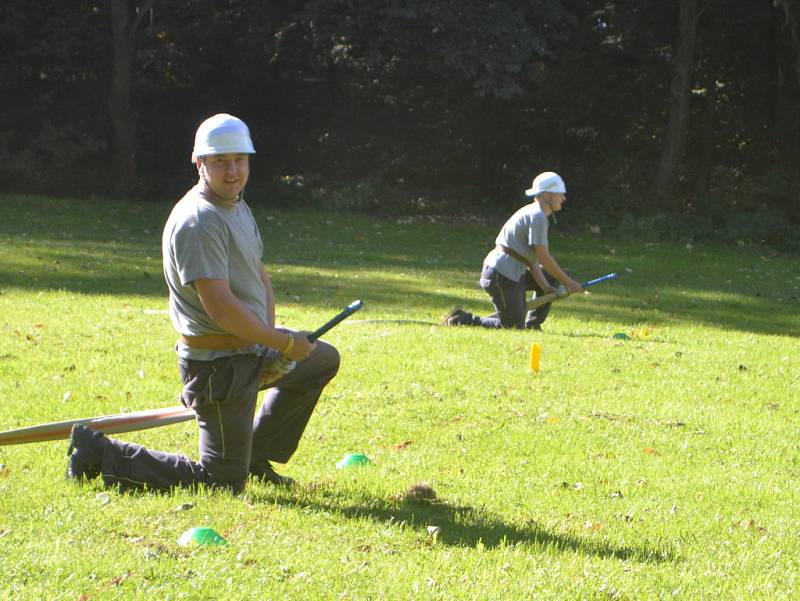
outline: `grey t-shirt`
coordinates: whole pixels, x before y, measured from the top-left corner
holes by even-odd
[[[164,273],[169,292],[169,313],[173,326],[180,334],[190,336],[228,334],[206,312],[192,283],[200,278],[227,280],[233,294],[266,324],[267,314],[265,290],[260,275],[263,244],[258,227],[248,205],[241,199],[231,207],[215,204],[206,199],[198,185],[189,191],[174,207],[165,225],[162,238],[162,252]],[[179,343],[177,349],[179,356],[196,359],[209,359],[213,357],[242,351],[212,352],[190,349]]]
[[[535,265],[538,261],[535,250],[535,245],[548,246],[548,220],[537,201],[519,208],[506,222],[495,240],[496,244],[505,246],[515,251]],[[495,248],[485,257],[484,264],[493,268],[506,277],[514,281],[519,281],[528,268],[509,255]]]

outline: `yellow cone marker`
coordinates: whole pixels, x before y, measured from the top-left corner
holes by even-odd
[[[539,373],[540,369],[540,365],[541,347],[539,343],[534,342],[531,346],[530,353],[530,367],[533,372]]]

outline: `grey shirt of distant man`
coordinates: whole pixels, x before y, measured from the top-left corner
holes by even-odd
[[[191,336],[228,334],[206,312],[192,283],[198,279],[227,280],[233,294],[263,321],[267,320],[266,294],[261,277],[261,263],[263,244],[258,227],[250,209],[242,199],[230,207],[214,204],[205,198],[199,187],[195,185],[174,207],[163,230],[162,245],[163,268],[169,291],[169,314],[174,328],[182,335]],[[224,351],[211,351],[187,347],[179,342],[176,348],[178,356],[189,359],[210,360],[216,357],[252,351],[252,346]]]
[[[506,246],[526,258],[533,265],[539,264],[535,249],[536,245],[548,246],[548,219],[537,202],[522,207],[509,218],[502,228],[495,241],[499,245]],[[484,263],[509,279],[516,282],[526,273],[527,267],[511,256],[494,248],[485,258]]]

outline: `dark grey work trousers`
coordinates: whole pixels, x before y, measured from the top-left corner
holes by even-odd
[[[269,386],[257,417],[255,411],[259,389],[259,376],[267,354],[248,354],[225,357],[210,361],[179,360],[179,370],[183,384],[181,399],[184,405],[194,410],[199,431],[199,463],[182,455],[150,450],[140,445],[107,438],[103,453],[101,473],[106,486],[119,486],[120,490],[156,489],[161,490],[202,485],[227,488],[235,492],[242,492],[251,467],[256,470],[267,461],[286,463],[295,451],[323,389],[339,370],[339,355],[336,348],[322,341],[317,341],[315,350],[288,373]]]
[[[526,311],[526,293],[531,290],[535,290],[538,296],[544,292],[527,270],[517,283],[488,266],[484,266],[481,274],[480,285],[490,296],[495,309],[495,314],[484,317],[465,313],[459,321],[459,325],[471,325],[489,328],[538,328],[548,316],[552,303],[545,304],[530,311]],[[557,281],[546,272],[543,272],[550,283],[556,285]]]

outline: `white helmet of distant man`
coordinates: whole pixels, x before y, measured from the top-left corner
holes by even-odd
[[[208,118],[197,129],[191,160],[193,164],[199,157],[211,155],[239,153],[253,154],[255,151],[247,125],[240,119],[231,115],[222,113]]]
[[[529,197],[533,197],[543,192],[566,193],[566,189],[564,181],[557,173],[550,171],[546,171],[536,176],[533,180],[531,187],[524,192]]]

